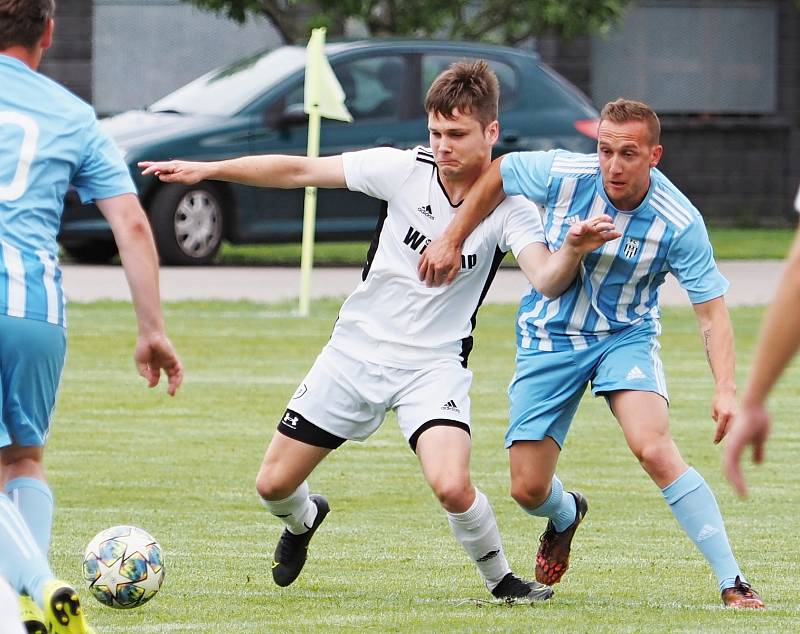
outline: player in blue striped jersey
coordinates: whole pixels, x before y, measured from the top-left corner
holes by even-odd
[[[154,387],[163,368],[169,377],[168,393],[174,394],[182,379],[182,366],[165,334],[158,289],[158,262],[148,221],[138,201],[130,175],[115,146],[100,130],[92,108],[56,83],[36,72],[43,54],[53,41],[54,0],[0,0],[0,378],[0,487],[0,572],[22,596],[25,620],[39,622],[29,630],[76,634],[88,631],[74,589],[56,580],[47,562],[53,512],[53,498],[44,476],[43,453],[64,361],[66,342],[66,315],[56,239],[65,196],[71,183],[85,202],[95,200],[113,229],[133,299],[140,331],[134,355],[141,375]]]
[[[697,315],[716,388],[711,411],[717,425],[714,442],[720,442],[735,411],[733,331],[724,298],[728,283],[717,269],[702,217],[688,199],[656,168],[662,154],[658,117],[646,104],[621,99],[604,106],[598,133],[598,154],[586,155],[562,151],[513,153],[497,159],[471,191],[462,210],[439,243],[431,243],[420,264],[420,276],[430,285],[452,280],[457,270],[452,265],[465,235],[506,195],[522,195],[544,206],[545,233],[549,249],[559,249],[570,226],[600,214],[610,215],[621,236],[583,257],[572,285],[559,297],[549,297],[532,287],[522,300],[517,315],[517,364],[509,389],[511,422],[505,439],[510,455],[512,495],[528,514],[549,518],[537,555],[537,580],[556,584],[567,569],[572,538],[587,509],[586,499],[578,492],[565,492],[555,472],[561,448],[586,386],[591,383],[592,394],[605,396],[634,454],[660,490],[680,524],[712,566],[725,606],[759,608],[765,604],[745,581],[733,555],[716,500],[702,476],[685,463],[669,434],[667,386],[660,358],[658,290],[668,273],[675,275],[688,294]]]

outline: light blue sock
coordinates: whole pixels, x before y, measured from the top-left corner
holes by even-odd
[[[730,547],[721,513],[712,492],[703,478],[695,469],[690,468],[661,491],[680,525],[708,561],[717,577],[720,590],[733,586],[737,575],[743,577]]]
[[[18,593],[27,592],[41,607],[43,603],[43,585],[53,577],[46,558],[39,548],[25,521],[16,507],[5,494],[0,494],[0,572]]]
[[[546,517],[552,520],[557,532],[561,532],[567,529],[575,520],[577,513],[575,498],[569,493],[564,494],[563,486],[558,477],[554,475],[552,481],[550,494],[543,504],[538,507],[533,509],[523,508],[527,514],[542,517]]]
[[[19,510],[42,553],[48,555],[52,527],[54,502],[51,491],[47,484],[39,479],[28,477],[19,477],[7,482],[5,492]]]

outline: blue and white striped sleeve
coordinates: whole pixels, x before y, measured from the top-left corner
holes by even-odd
[[[714,260],[712,247],[703,220],[699,216],[672,242],[667,255],[669,269],[676,277],[682,287],[686,290],[690,300],[694,304],[702,303],[724,295],[729,287],[729,282],[720,272]]]
[[[504,190],[507,195],[522,195],[532,201],[542,204],[547,202],[547,188],[551,169],[555,155],[555,150],[544,152],[540,151],[518,152],[510,153],[504,156],[500,164],[500,169]]]

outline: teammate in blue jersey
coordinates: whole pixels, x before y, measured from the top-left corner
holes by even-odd
[[[550,584],[558,582],[567,569],[572,538],[588,509],[587,500],[578,492],[565,491],[555,472],[563,443],[587,383],[591,385],[594,396],[604,395],[633,453],[661,491],[676,519],[713,567],[725,606],[762,608],[764,603],[743,577],[729,545],[722,517],[712,492],[700,474],[686,464],[669,434],[667,386],[660,358],[658,290],[668,272],[676,276],[693,303],[716,388],[711,413],[717,424],[714,442],[722,440],[735,409],[733,332],[724,297],[728,284],[717,269],[701,214],[656,167],[662,155],[659,119],[647,104],[621,99],[604,106],[598,132],[598,154],[586,155],[561,151],[512,153],[497,159],[471,191],[461,211],[439,243],[431,243],[419,266],[420,275],[430,286],[454,279],[461,241],[506,195],[523,195],[544,206],[544,228],[549,248],[558,249],[571,225],[603,213],[610,215],[621,236],[583,257],[572,285],[559,296],[550,296],[534,288],[522,299],[517,316],[517,357],[515,374],[509,387],[510,423],[505,440],[510,454],[511,495],[528,514],[549,518],[536,558],[536,579]]]
[[[53,513],[53,497],[44,477],[43,454],[64,361],[66,342],[66,318],[56,238],[66,192],[71,183],[85,202],[95,200],[111,226],[129,284],[137,318],[139,334],[134,355],[140,373],[152,387],[158,383],[162,368],[168,376],[168,392],[173,395],[182,381],[182,366],[165,333],[159,298],[157,257],[148,221],[138,201],[130,175],[115,146],[100,130],[92,108],[56,83],[36,72],[43,54],[53,41],[54,0],[0,0],[0,363],[2,412],[0,424],[0,572],[21,595],[22,610],[30,632],[82,633],[89,631],[75,589],[55,579],[47,560]]]
[[[727,438],[723,461],[723,468],[727,478],[739,495],[746,496],[746,483],[740,467],[741,455],[747,445],[752,445],[754,463],[761,463],[764,458],[764,450],[771,426],[770,416],[766,406],[766,399],[787,366],[800,347],[800,331],[795,323],[800,309],[800,230],[798,230],[775,296],[769,307],[764,319],[748,381],[742,397],[741,407],[732,424]],[[796,212],[800,213],[800,190],[798,190],[794,204]]]

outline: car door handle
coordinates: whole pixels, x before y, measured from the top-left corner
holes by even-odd
[[[379,137],[374,141],[373,145],[377,147],[396,147],[397,144],[395,140],[388,137]]]
[[[515,130],[511,130],[504,133],[502,137],[502,142],[508,144],[516,144],[519,142],[520,138],[519,132]]]

